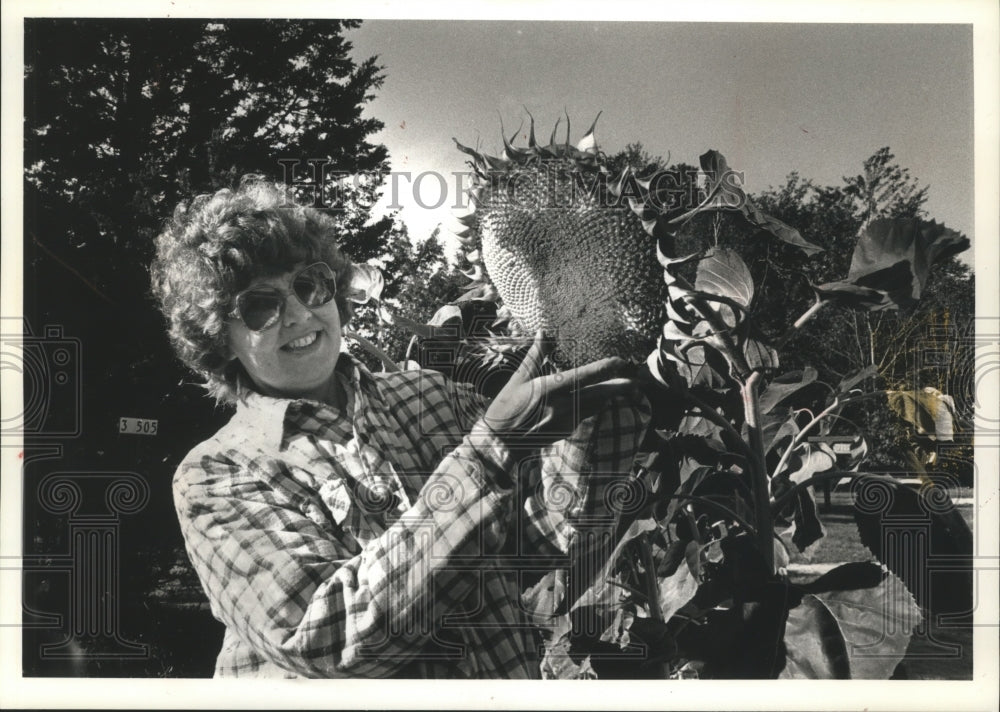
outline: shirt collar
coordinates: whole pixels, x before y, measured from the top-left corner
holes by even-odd
[[[263,439],[261,443],[283,450],[293,427],[301,427],[295,416],[301,407],[318,408],[333,417],[344,417],[339,408],[310,399],[294,399],[273,397],[250,391],[244,399],[239,400],[233,420]],[[353,387],[352,394],[347,407],[356,410],[360,394],[367,400],[377,396],[379,392],[377,380],[362,363],[346,353],[340,353],[335,372],[349,380]],[[346,417],[354,417],[352,412]]]

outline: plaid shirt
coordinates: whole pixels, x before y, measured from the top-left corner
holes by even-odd
[[[194,449],[181,464],[174,479],[174,497],[187,551],[210,601],[213,613],[227,628],[215,676],[537,678],[537,643],[520,601],[522,571],[552,568],[551,555],[563,553],[573,544],[581,515],[607,505],[609,480],[596,474],[627,473],[648,421],[648,408],[618,400],[579,426],[570,437],[518,460],[478,420],[488,403],[467,387],[428,370],[374,375],[344,354],[336,372],[354,384],[345,414],[324,403],[250,395],[220,432]],[[510,486],[518,466],[524,479],[518,493]]]

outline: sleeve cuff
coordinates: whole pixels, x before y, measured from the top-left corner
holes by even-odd
[[[511,490],[515,488],[515,482],[511,475],[515,465],[514,459],[509,449],[497,435],[481,419],[474,424],[472,429],[465,439],[471,450],[477,454],[478,458],[484,469],[484,474],[489,481],[502,490]]]

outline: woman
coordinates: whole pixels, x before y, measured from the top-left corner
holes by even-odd
[[[428,370],[373,375],[341,349],[341,331],[351,314],[351,263],[337,248],[335,222],[316,210],[295,204],[281,188],[252,178],[235,190],[223,190],[178,207],[158,241],[152,280],[178,357],[205,379],[207,390],[220,402],[237,405],[232,421],[186,456],[174,479],[175,502],[188,553],[226,635],[216,668],[216,676],[268,676],[537,677],[536,646],[519,607],[519,579],[497,556],[512,549],[565,550],[572,529],[569,520],[520,492],[522,473],[539,469],[518,466],[518,458],[548,452],[549,482],[594,465],[589,443],[603,437],[596,469],[626,466],[644,431],[647,412],[632,405],[635,384],[619,376],[627,364],[612,358],[561,374],[537,376],[550,345],[539,334],[522,366],[490,405],[467,388]],[[573,485],[581,502],[593,496],[581,476]],[[596,411],[611,412],[610,427],[598,428]]]

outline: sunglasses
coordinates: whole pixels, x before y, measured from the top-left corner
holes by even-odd
[[[271,286],[261,286],[252,288],[240,293],[236,298],[236,305],[228,317],[241,319],[245,326],[252,331],[261,332],[272,326],[282,318],[287,297],[293,294],[304,307],[314,309],[327,304],[334,299],[337,291],[336,277],[333,271],[326,263],[318,262],[306,267],[293,276],[291,292],[286,292]]]

